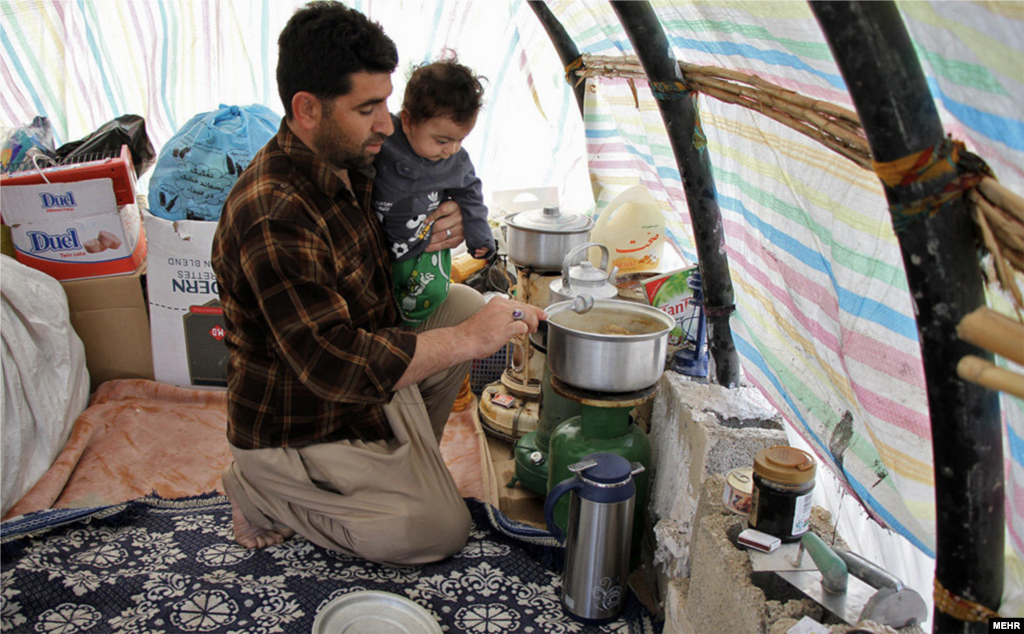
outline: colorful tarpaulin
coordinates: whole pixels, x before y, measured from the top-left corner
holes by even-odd
[[[803,439],[838,473],[875,516],[928,554],[934,554],[935,516],[929,416],[913,308],[882,189],[874,175],[802,135],[755,112],[700,95],[698,104],[723,218],[737,306],[732,322],[745,380],[761,389]],[[467,143],[487,192],[555,184],[564,207],[601,210],[616,192],[642,181],[662,204],[669,231],[687,259],[697,259],[679,175],[656,105],[645,82],[606,77],[589,79],[583,120],[552,45],[526,2],[360,0],[349,3],[382,23],[399,45],[402,58],[392,109],[397,109],[408,68],[450,49],[487,78],[487,108]],[[244,0],[123,0],[64,2],[6,0],[2,3],[0,123],[25,126],[39,113],[50,117],[59,143],[77,139],[121,113],[144,115],[157,148],[188,118],[224,103],[260,103],[281,112],[275,91],[276,35],[299,2]],[[915,2],[898,3],[919,55],[946,131],[988,162],[1003,184],[1024,193],[1024,5],[1018,2]],[[652,2],[679,60],[752,74],[806,96],[853,108],[846,87],[814,18],[805,2]],[[634,51],[608,3],[553,0],[547,4],[583,53],[626,57]],[[1024,553],[1024,404],[1004,396],[1009,545]],[[994,289],[990,303],[1001,308],[1006,302]]]
[[[924,552],[933,555],[935,515],[929,413],[912,303],[882,188],[875,175],[808,138],[756,112],[701,95],[697,100],[722,214],[737,307],[732,324],[746,380],[759,387],[793,427],[846,482],[878,520],[907,537]],[[916,44],[946,130],[985,158],[1006,186],[1021,192],[1024,131],[1022,125],[1021,14],[1002,4],[912,2],[899,5]],[[793,2],[653,3],[678,61],[747,73],[803,95],[853,108],[846,87],[808,6]],[[696,258],[683,188],[655,101],[646,82],[610,77],[588,79],[585,119],[591,170],[597,183],[611,192],[598,203],[639,180],[664,203],[671,233],[688,258]],[[632,46],[610,10],[571,2],[551,5],[583,53],[621,57],[632,54]],[[1019,401],[1006,397],[1008,490],[1007,518],[1015,549],[1022,547]]]

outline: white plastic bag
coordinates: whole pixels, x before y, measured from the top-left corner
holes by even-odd
[[[0,256],[0,336],[2,340],[2,364],[3,384],[0,425],[0,465],[2,469],[0,504],[3,515],[29,491],[50,467],[67,442],[75,421],[88,404],[90,383],[83,344],[71,325],[66,295],[60,283],[50,276],[21,264],[9,256]]]

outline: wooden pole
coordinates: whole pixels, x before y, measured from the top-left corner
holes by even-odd
[[[957,326],[956,331],[960,338],[983,349],[1001,356],[1019,365],[1024,366],[1024,325],[986,307],[981,307],[966,315]]]
[[[991,362],[991,355],[956,337],[956,326],[967,314],[984,305],[984,289],[974,241],[975,229],[965,202],[961,198],[932,216],[926,215],[897,233],[908,282],[917,311],[917,323],[931,417],[936,500],[936,583],[946,594],[937,591],[933,627],[936,632],[988,632],[988,624],[973,620],[968,611],[947,608],[959,602],[940,600],[950,595],[993,611],[1001,604],[1004,573],[1004,496],[1002,438],[997,392],[962,380],[957,375],[958,361],[969,354]],[[877,2],[812,0],[810,4],[845,80],[863,124],[875,162],[888,163],[940,145],[945,135],[923,72],[896,5],[892,1]],[[936,179],[895,187],[883,186],[890,206],[913,204],[937,193],[959,174],[953,173]]]
[[[958,374],[961,378],[991,390],[1002,391],[1024,400],[1024,376],[999,367],[992,363],[971,355],[967,355],[960,360],[957,367]]]
[[[564,67],[568,68],[580,58],[579,51],[571,37],[551,11],[543,0],[528,0],[529,4],[537,16],[552,42]],[[567,73],[566,79],[570,84],[574,93],[582,117],[584,110],[585,82]]]
[[[729,323],[734,307],[734,296],[722,222],[708,152],[701,144],[695,143],[698,121],[697,110],[689,92],[680,91],[658,96],[656,100],[673,150],[682,180],[694,233],[705,301],[709,352],[714,361],[717,383],[725,387],[739,387],[739,362]],[[649,81],[659,85],[674,86],[683,82],[681,71],[659,21],[647,1],[630,1],[616,0],[611,4],[632,44]]]

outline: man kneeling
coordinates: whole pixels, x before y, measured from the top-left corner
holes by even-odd
[[[437,442],[472,360],[492,355],[514,336],[534,331],[545,314],[539,308],[499,298],[485,304],[478,292],[459,284],[416,333],[402,328],[381,228],[370,206],[373,159],[394,127],[385,102],[392,91],[391,74],[398,63],[397,49],[378,24],[336,2],[314,2],[296,12],[280,35],[277,81],[286,114],[275,137],[256,154],[228,196],[215,236],[212,254],[228,333],[228,438],[235,461],[223,472],[223,483],[232,505],[236,541],[250,549],[279,543],[296,532],[318,545],[386,564],[416,564],[439,560],[458,552],[468,539],[469,513],[442,459]],[[463,234],[457,205],[447,202],[436,211],[430,252],[458,246]]]

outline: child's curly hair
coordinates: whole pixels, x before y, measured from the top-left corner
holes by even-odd
[[[457,125],[464,125],[474,120],[483,103],[483,82],[486,78],[478,76],[469,68],[459,63],[456,56],[452,55],[444,59],[417,66],[410,75],[404,94],[402,107],[414,124],[438,117],[446,117],[452,119]]]

